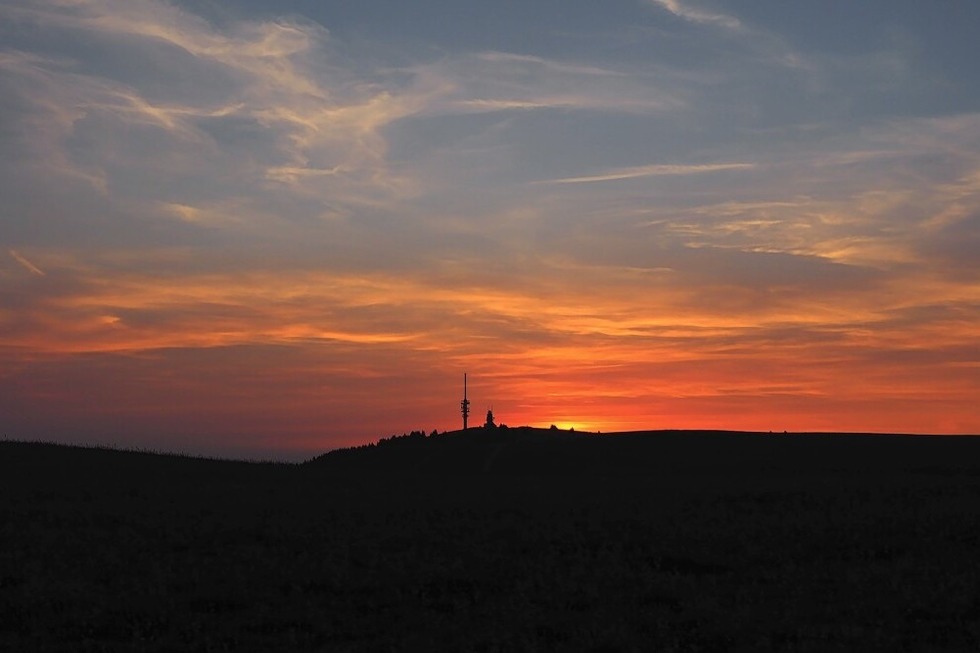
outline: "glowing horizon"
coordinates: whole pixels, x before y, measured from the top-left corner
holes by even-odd
[[[972,81],[978,8],[933,9],[909,0],[826,13],[771,0],[748,7],[721,0],[628,0],[578,8],[552,0],[500,12],[479,3],[404,5],[379,0],[332,8],[299,1],[198,4],[158,0],[17,0],[0,8],[0,137],[4,212],[0,222],[0,408],[6,438],[106,443],[234,456],[299,458],[405,431],[458,428],[461,374],[468,371],[474,425],[492,403],[498,423],[593,430],[702,429],[980,434],[980,258],[980,88]]]

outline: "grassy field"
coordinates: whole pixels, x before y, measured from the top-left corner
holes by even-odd
[[[328,454],[301,465],[247,463],[0,441],[0,651],[235,650],[686,651],[978,650],[980,638],[980,444],[976,438],[662,433],[594,437],[514,430],[396,439],[381,446]]]

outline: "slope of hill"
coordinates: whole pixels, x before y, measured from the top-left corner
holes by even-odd
[[[332,452],[300,465],[272,465],[0,441],[0,650],[155,651],[188,650],[474,650],[727,650],[780,651],[873,650],[977,650],[980,645],[980,538],[980,440],[973,438],[654,432],[604,436],[514,429],[392,439],[379,446]]]
[[[427,437],[400,437],[382,441],[377,445],[331,451],[309,461],[305,465],[333,473],[364,472],[443,474],[541,474],[545,475],[710,473],[727,474],[757,474],[779,470],[814,471],[905,470],[934,468],[934,471],[980,469],[980,438],[968,436],[932,436],[810,433],[782,434],[718,431],[653,431],[594,434],[523,427],[489,430],[478,428]]]

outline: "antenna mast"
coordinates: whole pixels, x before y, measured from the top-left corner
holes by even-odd
[[[464,396],[461,402],[461,411],[463,423],[463,430],[467,429],[469,410],[470,403],[467,397],[467,376],[464,372]]]

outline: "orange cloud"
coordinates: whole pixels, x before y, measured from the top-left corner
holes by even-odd
[[[94,268],[76,270],[85,279],[28,305],[21,318],[5,317],[4,382],[23,407],[59,401],[65,418],[102,424],[156,420],[161,426],[218,438],[235,431],[260,441],[264,433],[281,433],[310,450],[371,440],[390,431],[457,427],[458,373],[469,371],[474,406],[493,405],[498,421],[509,424],[564,425],[607,431],[643,428],[720,428],[774,430],[980,431],[973,410],[978,362],[975,350],[976,303],[927,311],[909,305],[896,287],[883,295],[883,305],[800,303],[794,312],[779,307],[753,316],[728,314],[672,291],[603,280],[561,289],[549,300],[518,288],[476,290],[428,285],[409,276],[341,275],[315,271],[250,272],[231,275],[202,274],[166,279],[131,273],[107,275]],[[61,277],[63,269],[38,281]]]

